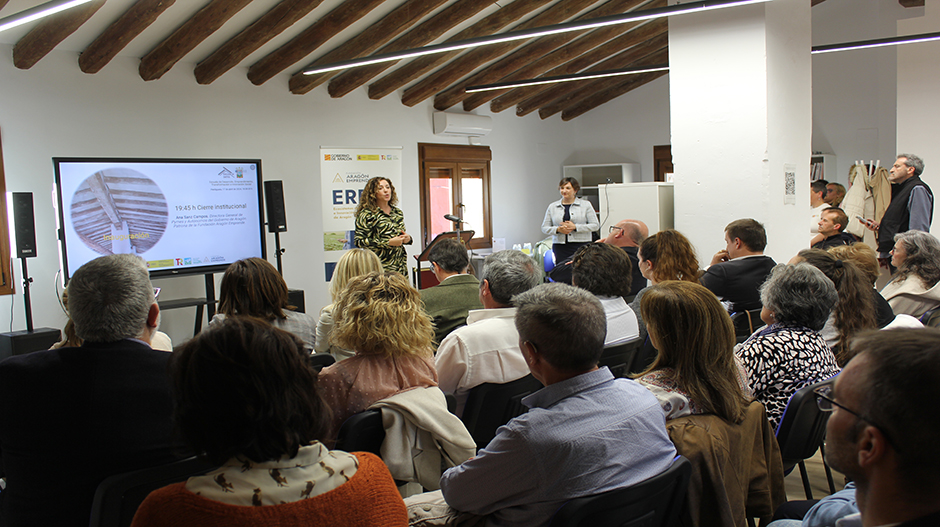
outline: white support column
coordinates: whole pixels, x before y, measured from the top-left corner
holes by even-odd
[[[809,159],[811,152],[811,35],[810,2],[803,0],[775,0],[765,3],[670,18],[670,84],[672,151],[675,170],[676,228],[688,236],[698,250],[700,262],[704,267],[723,245],[723,227],[735,219],[752,218],[764,223],[768,236],[767,254],[784,263],[809,242]],[[795,193],[787,204],[785,171],[795,172]]]

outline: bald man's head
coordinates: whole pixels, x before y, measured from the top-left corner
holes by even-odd
[[[610,233],[603,243],[605,243],[620,247],[638,247],[641,242],[649,235],[649,230],[645,223],[639,220],[627,219],[619,222],[612,228]]]

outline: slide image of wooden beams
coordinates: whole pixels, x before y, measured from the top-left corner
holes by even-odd
[[[108,168],[92,174],[81,183],[72,198],[70,214],[74,230],[88,247],[102,255],[122,253],[143,254],[157,243],[165,232],[168,222],[168,208],[166,198],[157,184],[142,173],[126,168]]]

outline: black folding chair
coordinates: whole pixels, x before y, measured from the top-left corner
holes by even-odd
[[[474,440],[478,449],[484,447],[495,437],[496,431],[499,427],[509,422],[513,418],[526,412],[527,408],[521,402],[524,397],[542,388],[542,384],[530,374],[517,380],[502,384],[485,383],[475,387],[470,390],[461,418]]]
[[[805,466],[804,460],[814,456],[817,450],[823,447],[829,413],[819,409],[813,392],[816,388],[832,383],[832,378],[804,387],[795,393],[788,402],[775,434],[779,445],[785,471],[789,472],[795,465],[799,466],[806,499],[813,499],[812,491]],[[831,494],[835,492],[834,484],[830,469],[823,459]]]
[[[599,366],[607,366],[616,378],[623,377],[627,375],[637,352],[643,343],[639,338],[622,344],[609,347],[604,349],[599,362]]]

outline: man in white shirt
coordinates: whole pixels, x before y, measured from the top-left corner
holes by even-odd
[[[828,191],[827,187],[828,182],[822,179],[811,182],[811,188],[810,203],[811,207],[810,232],[812,238],[818,233],[818,224],[822,211],[831,206],[825,201]]]
[[[629,257],[623,250],[605,243],[598,243],[583,247],[574,256],[572,263],[572,277],[573,285],[589,291],[597,297],[604,309],[607,323],[605,347],[615,346],[639,338],[639,329],[636,315],[623,298],[630,295],[632,269]]]
[[[470,389],[484,383],[507,383],[530,373],[519,346],[519,338],[514,322],[515,310],[511,298],[538,285],[541,280],[541,271],[532,258],[519,251],[503,250],[492,254],[485,260],[480,283],[480,300],[485,309],[470,311],[466,321],[468,325],[455,329],[440,344],[435,359],[440,389],[446,393],[454,394],[457,400],[456,415],[461,416]]]

